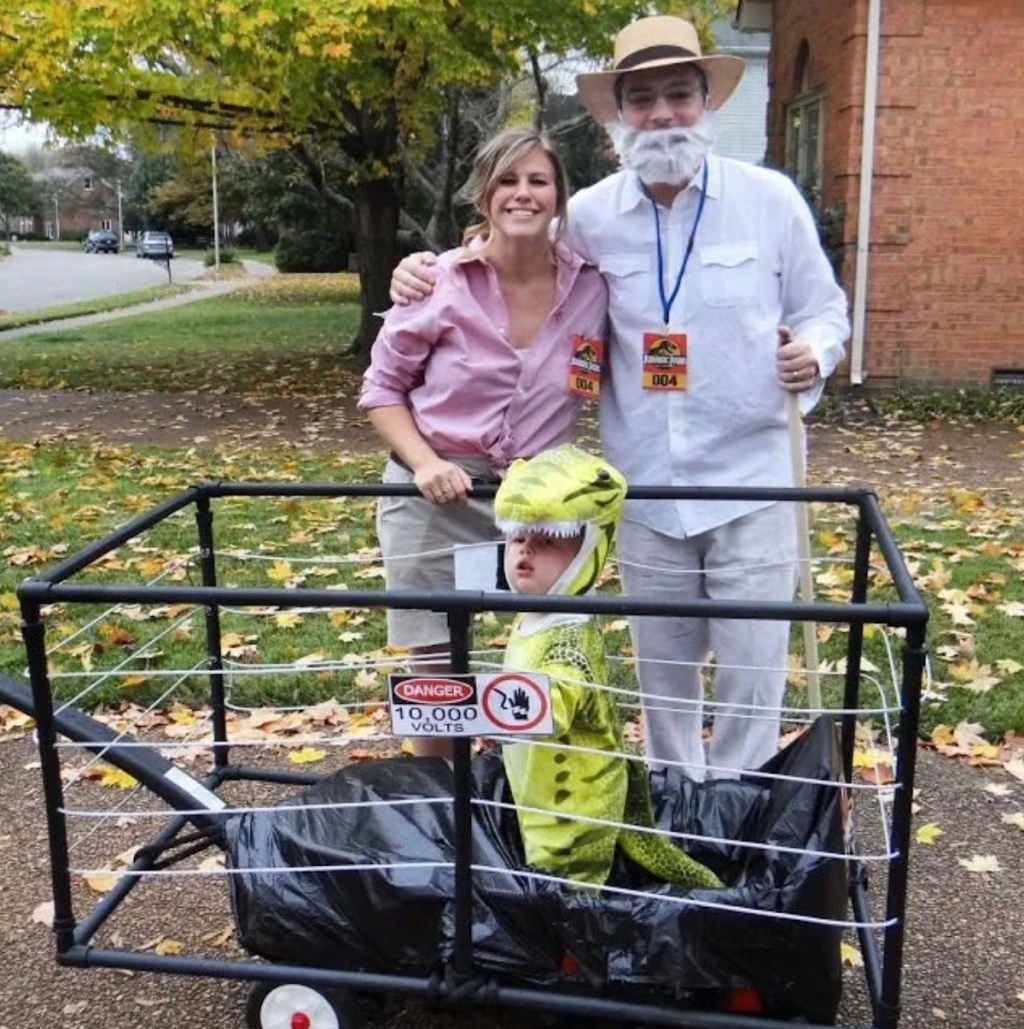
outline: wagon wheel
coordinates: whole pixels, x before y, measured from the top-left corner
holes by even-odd
[[[250,993],[246,1009],[247,1029],[357,1029],[359,1021],[350,997],[342,991],[322,991],[302,984],[261,982],[254,985]]]

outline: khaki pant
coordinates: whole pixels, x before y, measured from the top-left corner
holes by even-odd
[[[642,700],[648,761],[653,767],[679,762],[681,771],[695,779],[735,777],[741,770],[757,767],[776,753],[780,729],[780,706],[785,686],[789,633],[789,622],[732,619],[662,618],[641,616],[629,618]],[[696,598],[791,601],[795,591],[797,560],[795,508],[779,502],[692,538],[676,540],[634,522],[624,522],[617,533],[620,574],[625,594],[680,600]],[[704,693],[699,670],[713,651],[715,657],[713,734],[706,759],[702,740]]]
[[[418,497],[380,497],[377,509],[377,532],[384,559],[387,589],[438,591],[454,589],[454,568],[453,547],[457,544],[478,543],[503,538],[493,523],[492,501],[470,501],[466,504],[438,505]],[[388,609],[388,644],[404,647],[423,647],[449,643],[449,632],[446,613],[419,609]],[[413,483],[413,473],[390,459],[384,473],[384,483]],[[490,471],[465,462],[464,467],[473,475]]]

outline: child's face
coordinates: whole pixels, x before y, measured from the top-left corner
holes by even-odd
[[[516,591],[525,594],[545,594],[558,579],[579,551],[582,541],[582,534],[571,537],[556,537],[543,534],[522,532],[509,535],[506,542],[505,555],[505,572],[507,580]]]

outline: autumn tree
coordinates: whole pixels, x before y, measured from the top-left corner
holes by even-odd
[[[607,55],[615,30],[650,8],[643,0],[566,0],[555,4],[529,0],[227,0],[205,5],[186,0],[81,0],[73,5],[43,0],[0,0],[0,103],[52,124],[63,136],[85,138],[100,127],[115,141],[144,124],[175,123],[216,132],[258,135],[294,149],[310,177],[336,205],[350,210],[359,248],[363,311],[358,343],[366,348],[380,325],[373,313],[386,306],[386,287],[395,259],[404,181],[403,152],[414,163],[436,140],[435,128],[453,92],[489,88],[537,54],[576,52]],[[331,190],[321,157],[327,152],[342,165],[346,191]],[[690,4],[661,4],[662,10],[719,10],[721,0],[695,0]]]
[[[40,190],[25,164],[13,155],[0,151],[0,216],[3,220],[5,238],[10,238],[10,219],[13,217],[37,214],[41,204]]]

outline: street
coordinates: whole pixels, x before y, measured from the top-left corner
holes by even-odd
[[[95,254],[13,244],[11,257],[0,260],[0,313],[14,313],[30,311],[158,286],[169,282],[163,262],[136,259],[131,248],[119,255]],[[190,281],[203,272],[202,262],[185,258],[175,258],[170,264],[174,283]]]

